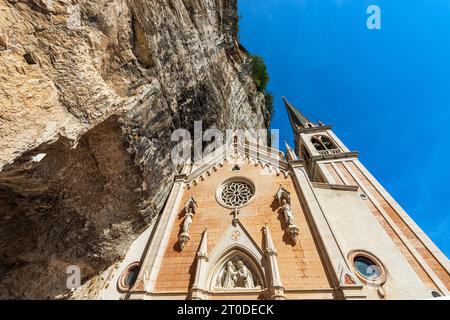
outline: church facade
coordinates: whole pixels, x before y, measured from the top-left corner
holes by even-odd
[[[127,255],[111,278],[111,284],[99,294],[101,299],[192,299],[196,300],[235,299],[424,299],[449,295],[450,285],[450,264],[448,259],[432,242],[363,165],[358,159],[358,154],[349,150],[333,132],[331,126],[311,122],[298,110],[285,100],[285,104],[295,136],[295,147],[286,146],[286,154],[270,148],[263,152],[253,152],[256,147],[250,143],[232,143],[200,165],[186,164],[177,176],[163,212],[154,224],[135,241]]]

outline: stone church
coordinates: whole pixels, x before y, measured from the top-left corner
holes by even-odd
[[[186,164],[177,176],[164,209],[157,221],[136,240],[101,294],[101,299],[306,299],[428,299],[449,295],[450,285],[450,264],[447,258],[370,173],[358,159],[358,153],[350,150],[333,132],[331,126],[310,121],[297,109],[285,100],[285,104],[295,138],[295,149],[286,144],[286,153],[269,148],[264,152],[251,152],[256,147],[249,142],[229,144],[224,150],[200,165]]]

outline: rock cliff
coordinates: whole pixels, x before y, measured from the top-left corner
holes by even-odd
[[[264,128],[264,97],[258,93],[250,75],[249,58],[237,41],[238,23],[236,0],[0,0],[0,298],[38,298],[51,299],[66,292],[66,268],[70,265],[80,265],[84,282],[97,276],[123,257],[129,245],[151,222],[163,206],[172,182],[175,169],[170,158],[172,131],[178,127],[192,129],[194,120],[203,120],[204,129],[213,125],[219,128]]]

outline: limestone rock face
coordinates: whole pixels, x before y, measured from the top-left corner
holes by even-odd
[[[54,298],[66,292],[66,268],[70,265],[79,265],[84,283],[106,270],[122,257],[129,245],[149,224],[160,211],[170,189],[175,169],[170,158],[171,134],[177,128],[192,129],[195,120],[203,120],[203,128],[262,128],[265,123],[263,95],[257,93],[250,75],[249,58],[237,41],[237,0],[95,0],[0,0],[0,298]]]

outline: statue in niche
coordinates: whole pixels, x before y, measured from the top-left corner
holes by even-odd
[[[287,226],[295,226],[295,220],[291,207],[286,198],[283,198],[282,201],[282,207],[285,220]]]
[[[191,226],[192,224],[193,219],[193,215],[192,208],[189,208],[187,214],[186,212],[185,218],[183,224],[183,233],[184,233],[188,234]]]
[[[226,264],[222,273],[219,274],[217,280],[217,287],[225,289],[231,289],[242,288],[251,289],[255,288],[255,282],[254,277],[250,269],[246,266],[242,260],[238,260],[235,264],[231,259]]]
[[[191,197],[186,204],[185,209],[186,213],[184,219],[184,220],[181,226],[181,233],[179,237],[179,245],[181,250],[185,250],[184,249],[187,243],[191,238],[189,232],[193,221],[193,217],[196,212],[197,208],[197,206],[196,202],[193,197]]]
[[[281,185],[276,194],[276,197],[278,200],[279,205],[282,210],[286,227],[285,231],[290,237],[294,244],[296,244],[298,237],[299,233],[299,229],[295,223],[295,219],[291,205],[291,200],[290,193],[284,188]]]

